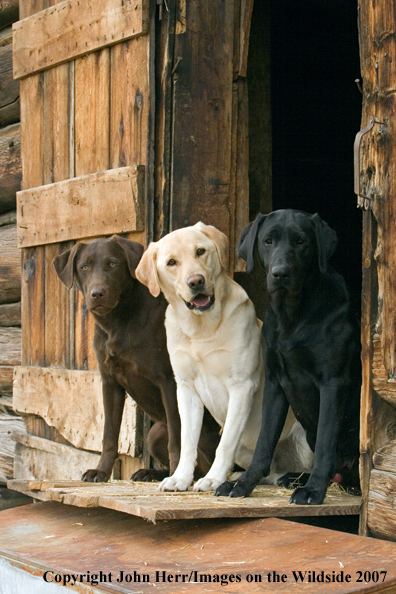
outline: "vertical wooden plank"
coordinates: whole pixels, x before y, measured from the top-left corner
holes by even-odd
[[[176,26],[175,56],[181,58],[174,73],[172,175],[170,228],[173,229],[195,223],[199,220],[213,224],[229,235],[231,221],[229,209],[231,174],[231,142],[234,20],[234,2],[205,3],[193,0],[183,4],[184,9]]]
[[[24,250],[22,254],[21,313],[22,335],[22,363],[28,365],[44,365],[45,361],[44,270],[44,249],[39,247]],[[43,75],[35,75],[22,81],[20,86],[21,104],[21,154],[23,178],[22,184],[24,188],[36,187],[43,184],[43,164],[42,151],[44,108]]]
[[[175,4],[174,0],[169,0],[168,5],[168,11],[165,18],[158,22],[158,31],[156,35],[155,60],[155,128],[156,133],[155,148],[155,188],[156,192],[153,215],[154,221],[154,238],[158,239],[169,232],[170,182],[171,158],[172,104],[172,72],[174,65],[174,56]]]
[[[70,84],[70,73],[74,72],[67,63],[44,72],[44,111],[45,115],[43,129],[43,171],[44,183],[48,184],[68,179],[70,174],[70,150],[73,140],[70,133],[72,129],[70,125],[73,117],[69,88]],[[43,247],[44,253],[45,279],[45,356],[47,366],[70,366],[73,358],[73,349],[70,344],[71,329],[69,324],[74,324],[74,319],[70,319],[70,293],[58,279],[52,264],[53,258],[69,247],[61,244],[54,244]]]
[[[366,0],[359,0],[359,36],[362,78],[364,82],[363,95],[362,128],[367,125],[370,116],[374,116],[376,123],[372,131],[364,136],[361,143],[360,184],[361,193],[369,199],[369,209],[363,214],[363,284],[362,307],[362,351],[363,373],[361,418],[361,481],[364,502],[360,530],[361,534],[369,534],[368,505],[372,503],[369,483],[375,452],[392,438],[392,431],[396,423],[396,409],[385,402],[375,390],[376,380],[384,387],[388,381],[393,388],[396,372],[396,285],[394,272],[396,264],[396,246],[394,240],[396,229],[395,219],[396,203],[396,154],[394,113],[396,105],[394,58],[396,48],[395,41],[396,22],[393,2],[386,0],[381,3],[373,3]],[[390,485],[394,477],[390,476]],[[389,539],[389,534],[383,536]]]
[[[44,313],[45,309],[44,296],[44,250],[41,248],[29,248],[22,251],[22,280],[21,284],[22,290],[21,316],[22,334],[22,365],[34,365],[45,366],[45,341],[44,322],[45,318]]]
[[[20,84],[21,112],[21,150],[22,172],[22,188],[26,189],[39,186],[43,184],[43,144],[44,96],[44,74],[37,74],[22,80]]]
[[[120,43],[111,48],[111,80],[110,95],[111,99],[110,130],[110,167],[114,168],[137,164],[145,163],[147,154],[148,116],[150,98],[148,84],[149,36],[145,36]]]
[[[110,90],[110,49],[105,49],[74,61],[74,107],[75,113],[74,126],[75,148],[74,159],[76,176],[92,173],[108,169],[109,165],[110,146],[109,142]],[[76,289],[75,294],[75,369],[98,369],[92,345],[94,332],[94,318],[88,314],[81,294]]]
[[[105,170],[109,168],[109,83],[110,49],[105,49],[88,55],[75,61],[75,176],[78,176]]]

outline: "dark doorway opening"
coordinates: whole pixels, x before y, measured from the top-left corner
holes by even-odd
[[[252,16],[248,71],[250,135],[250,206],[252,219],[256,213],[282,208],[295,208],[312,213],[316,212],[336,230],[339,238],[339,246],[332,260],[333,267],[343,275],[354,294],[359,295],[361,288],[361,255],[362,251],[361,214],[356,207],[356,198],[353,191],[353,140],[360,127],[362,98],[355,81],[360,75],[357,18],[357,2],[353,0],[255,0]]]

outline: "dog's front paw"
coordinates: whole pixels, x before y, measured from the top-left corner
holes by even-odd
[[[151,469],[140,469],[131,475],[130,479],[131,481],[146,482],[161,481],[169,475],[169,470]]]
[[[311,505],[315,505],[322,504],[325,497],[327,488],[311,488],[307,485],[304,487],[295,489],[290,498],[290,504]]]
[[[197,481],[192,489],[197,492],[215,491],[222,483],[222,479],[211,478],[207,476],[205,476]]]
[[[192,483],[192,478],[190,479],[183,477],[177,477],[175,474],[170,477],[165,478],[161,483],[158,488],[159,490],[164,491],[186,491]]]
[[[215,496],[228,496],[234,498],[246,497],[250,494],[253,489],[250,489],[244,481],[227,481],[218,487],[215,492]]]
[[[99,471],[101,470],[95,469],[89,469],[82,474],[81,480],[87,482],[106,482],[109,480],[111,472]]]

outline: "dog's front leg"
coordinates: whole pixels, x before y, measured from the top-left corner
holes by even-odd
[[[216,490],[226,479],[229,472],[233,466],[237,449],[251,410],[254,396],[257,386],[251,380],[245,381],[241,384],[234,384],[229,390],[229,395],[226,419],[224,424],[220,441],[216,451],[216,455],[213,463],[209,471],[206,476],[198,480],[194,486],[194,491],[207,491]]]
[[[215,493],[216,496],[244,497],[248,496],[259,482],[261,478],[269,474],[273,454],[282,432],[285,422],[289,405],[286,397],[277,379],[270,374],[266,379],[264,394],[263,411],[262,422],[260,432],[251,464],[245,472],[241,475],[237,481],[229,481],[224,483],[218,487]]]
[[[193,481],[194,471],[197,458],[197,449],[202,426],[204,411],[204,406],[197,392],[185,382],[178,382],[177,393],[177,399],[181,422],[181,451],[179,463],[173,475],[163,480],[158,489],[164,491],[186,491]]]
[[[317,436],[314,455],[314,463],[312,472],[305,486],[300,488],[295,489],[290,499],[290,503],[301,504],[322,504],[325,497],[329,480],[335,475],[336,450],[339,430],[344,408],[343,403],[346,397],[336,380],[321,387],[320,392],[320,401],[319,420],[317,430]]]
[[[102,376],[102,391],[104,410],[104,428],[102,446],[102,453],[97,468],[87,470],[82,476],[81,480],[89,482],[107,482],[110,477],[114,463],[118,453],[118,441],[125,399],[125,390],[112,378]]]
[[[180,456],[180,446],[181,434],[180,419],[176,395],[176,384],[174,378],[172,377],[163,380],[160,386],[162,400],[165,410],[167,422],[168,434],[169,471],[170,475],[174,474],[179,462]]]

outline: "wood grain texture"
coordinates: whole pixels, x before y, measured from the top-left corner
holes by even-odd
[[[1,365],[0,368],[0,394],[2,397],[6,396],[12,397],[12,390],[14,366],[5,366]],[[11,399],[9,404],[12,404],[12,399]],[[2,403],[2,400],[0,400],[0,403]]]
[[[24,432],[16,431],[11,436],[16,442],[14,465],[14,477],[18,479],[38,479],[45,476],[49,479],[56,479],[63,478],[67,480],[78,480],[87,468],[96,466],[99,460],[99,455],[92,452],[85,451],[63,444],[59,444],[49,440],[38,437],[28,435]]]
[[[0,327],[0,365],[12,366],[15,365],[20,365],[21,361],[21,328],[8,328]]]
[[[361,499],[341,492],[328,492],[323,505],[302,506],[289,504],[290,491],[271,486],[257,487],[251,496],[245,499],[233,499],[222,497],[214,497],[213,493],[195,493],[191,490],[184,492],[160,492],[156,484],[116,481],[107,484],[63,483],[35,482],[23,484],[24,490],[45,490],[47,498],[69,505],[81,507],[103,507],[142,517],[151,521],[208,518],[235,517],[275,517],[346,515],[355,515],[359,513]],[[18,489],[23,486],[17,483]],[[12,481],[8,486],[12,488]]]
[[[393,3],[387,1],[380,4],[359,0],[359,37],[363,91],[362,129],[372,115],[378,122],[370,132],[364,136],[361,143],[360,184],[362,193],[370,199],[370,209],[363,214],[363,259],[362,346],[363,375],[361,421],[361,477],[364,502],[362,522],[362,531],[371,526],[374,509],[380,498],[373,496],[372,489],[376,484],[373,478],[378,471],[372,470],[372,458],[376,450],[386,443],[386,427],[396,423],[396,412],[393,391],[396,374],[396,346],[395,339],[396,317],[396,283],[393,272],[396,262],[396,249],[392,238],[396,230],[394,213],[396,206],[395,159],[395,125],[393,116],[396,98],[395,85],[395,75],[392,59],[396,49],[395,37],[396,25]],[[393,525],[388,526],[388,535],[392,529],[396,540],[396,532]]]
[[[45,366],[45,312],[44,293],[45,289],[44,266],[44,252],[43,248],[29,248],[22,251],[22,287],[21,320],[23,330],[22,335],[22,364],[27,365],[34,365]]]
[[[76,239],[94,237],[100,235],[144,230],[144,166],[121,168],[71,179],[18,193],[18,247],[25,247]]]
[[[313,594],[332,594],[337,591],[346,594],[365,594],[377,592],[393,592],[396,585],[395,544],[356,536],[275,518],[250,520],[233,518],[196,521],[165,522],[152,525],[141,519],[109,510],[95,509],[84,510],[51,502],[47,502],[4,511],[0,530],[1,541],[7,544],[8,554],[2,549],[1,556],[7,558],[12,557],[19,567],[31,572],[33,568],[37,579],[41,579],[44,572],[51,569],[61,574],[86,574],[86,567],[100,568],[105,576],[113,572],[112,583],[103,583],[100,587],[114,594],[159,590],[164,594],[184,593],[189,591],[264,594],[287,594],[291,592]],[[351,583],[328,583],[308,582],[297,584],[292,571],[313,571],[317,573],[351,575]],[[387,572],[385,583],[357,583],[358,573],[362,568],[371,574],[380,568]],[[130,575],[148,576],[150,583],[116,582],[119,568]],[[268,582],[268,574],[274,571],[286,577],[286,581]],[[201,583],[193,585],[175,580],[184,574]],[[168,576],[172,581],[156,581],[155,570]],[[231,582],[229,575],[241,575],[241,582]],[[224,574],[229,584],[220,585],[219,576]],[[253,576],[249,584],[246,576]],[[54,537],[45,540],[44,535]]]
[[[12,35],[10,30],[9,36],[1,39],[0,54],[0,125],[5,126],[19,121],[20,117],[19,88],[19,82],[13,79],[12,68]],[[0,10],[0,23],[1,21],[1,8]]]
[[[21,326],[21,305],[20,300],[19,302],[0,305],[0,326],[6,327],[17,326]]]
[[[145,162],[147,157],[148,119],[151,98],[149,94],[149,36],[140,38],[117,44],[111,50],[111,83],[110,94],[111,98],[110,111],[110,166],[113,168]]]
[[[0,292],[0,304],[8,303],[12,303],[20,300],[21,290],[21,259],[20,252],[17,247],[16,240],[16,225],[7,225],[0,228],[0,271],[1,275]]]
[[[109,169],[109,132],[110,94],[110,49],[105,49],[75,60],[75,123],[75,175],[79,176]]]
[[[14,408],[22,414],[33,414],[42,417],[48,425],[55,427],[64,438],[75,447],[92,451],[100,452],[102,447],[102,441],[104,417],[100,374],[93,372],[76,371],[56,368],[19,367],[15,370],[14,393]],[[127,398],[125,405],[119,440],[119,453],[134,456],[137,449],[141,450],[141,443],[135,443],[136,407],[131,398]]]
[[[108,45],[112,45],[126,39],[145,34],[148,26],[148,2],[144,0],[84,0],[84,4],[78,0],[66,0],[13,24],[14,78],[20,78],[73,59]]]
[[[16,192],[21,189],[22,172],[21,157],[21,145],[20,128],[19,124],[14,124],[0,130],[0,213],[10,210],[15,208],[16,198]]]
[[[371,473],[370,484],[370,489],[368,505],[368,526],[373,536],[384,539],[394,540],[396,531],[396,518],[394,513],[396,502],[396,475],[392,472],[374,469]]]
[[[193,224],[201,220],[205,223],[212,224],[228,235],[230,227],[231,141],[232,108],[234,17],[234,3],[218,4],[205,4],[194,0],[185,4],[185,20],[181,21],[180,30],[183,21],[187,31],[176,35],[174,55],[182,58],[174,72],[173,120],[172,173],[170,216],[170,230]]]

